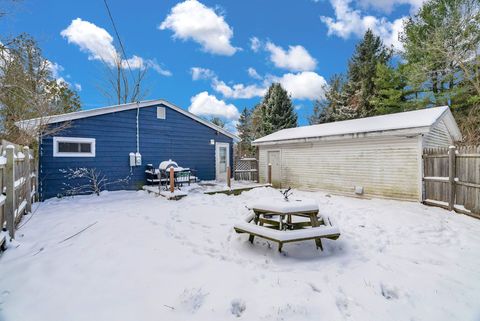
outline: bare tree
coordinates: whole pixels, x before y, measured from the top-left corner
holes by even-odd
[[[30,145],[39,137],[57,132],[69,124],[65,123],[60,126],[49,126],[49,119],[55,115],[80,109],[80,100],[76,92],[70,89],[66,83],[53,78],[52,73],[52,63],[43,57],[40,49],[34,39],[25,34],[23,34],[3,44],[0,43],[0,123],[3,138],[19,144]]]
[[[117,51],[114,55],[113,59],[109,60],[102,60],[105,67],[105,78],[103,83],[98,86],[101,93],[107,98],[109,102],[117,104],[123,104],[140,101],[142,99],[147,95],[147,91],[142,88],[148,68],[142,61],[136,63],[134,70],[133,70],[128,61],[123,58],[121,54]]]
[[[101,191],[106,190],[110,186],[117,184],[125,184],[129,182],[130,178],[128,175],[126,178],[111,181],[99,170],[95,168],[69,168],[67,169],[61,169],[60,172],[63,173],[66,180],[63,184],[64,186],[64,195],[60,196],[73,196],[81,194],[95,194],[99,196]]]

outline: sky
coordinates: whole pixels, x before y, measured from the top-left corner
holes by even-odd
[[[251,109],[256,105],[272,82],[280,82],[291,96],[301,125],[308,124],[308,118],[312,113],[314,100],[323,98],[325,85],[333,74],[345,72],[356,44],[368,28],[381,37],[385,44],[401,51],[398,34],[402,29],[402,20],[420,7],[423,0],[247,0],[237,1],[213,0],[161,1],[139,0],[107,0],[126,53],[122,66],[133,69],[148,68],[147,75],[143,85],[148,91],[143,99],[165,99],[178,106],[208,119],[215,116],[222,118],[232,131],[243,108]],[[37,39],[45,57],[50,61],[53,76],[66,82],[79,93],[84,110],[111,105],[112,101],[103,95],[101,88],[105,88],[106,66],[113,64],[118,54],[118,41],[103,0],[64,1],[42,0],[26,0],[9,7],[9,14],[0,20],[0,36],[7,37],[27,32]],[[0,6],[5,6],[8,0],[0,0]]]

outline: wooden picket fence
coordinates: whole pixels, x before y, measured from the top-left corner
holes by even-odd
[[[32,201],[35,199],[37,180],[36,181],[35,160],[29,148],[12,144],[6,141],[2,141],[0,148],[0,188],[2,192],[0,195],[0,226],[3,231],[7,231],[9,238],[15,239],[15,230],[23,215],[31,212],[32,206]],[[0,237],[0,247],[5,248],[5,237]]]
[[[425,148],[423,154],[424,180],[424,203],[430,205],[438,206],[475,217],[480,218],[480,146],[468,146],[456,147],[452,146],[449,148]]]

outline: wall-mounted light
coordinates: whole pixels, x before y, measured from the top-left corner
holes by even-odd
[[[210,145],[214,145],[215,144],[215,140],[213,139],[210,140]]]

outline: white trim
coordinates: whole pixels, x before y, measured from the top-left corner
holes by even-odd
[[[53,157],[95,157],[96,153],[96,139],[94,138],[67,137],[66,137],[53,137]],[[87,153],[83,153],[59,152],[58,149],[58,142],[83,143],[89,143],[91,146],[91,152]]]
[[[372,132],[356,133],[336,135],[315,137],[309,137],[292,139],[274,140],[270,141],[258,142],[253,141],[251,146],[283,145],[284,144],[313,142],[337,140],[356,139],[375,137],[395,136],[402,137],[417,136],[415,135],[421,134],[428,133],[430,129],[430,126],[424,126],[426,127],[421,127],[405,129]]]
[[[423,155],[423,146],[424,136],[419,134],[418,139],[418,151],[417,155],[418,159],[418,184],[419,194],[418,199],[419,197],[419,202],[423,201],[424,190],[423,177],[424,172]]]
[[[280,188],[282,188],[283,182],[283,164],[282,153],[282,149],[278,149],[276,148],[274,149],[267,149],[266,152],[266,168],[265,170],[266,176],[265,178],[267,182],[268,178],[268,164],[270,164],[269,157],[269,153],[272,152],[277,152],[279,153],[280,171],[280,179],[279,177],[280,184]],[[273,181],[273,170],[272,172],[272,183]]]
[[[157,117],[157,119],[165,120],[166,118],[166,111],[165,107],[161,106],[157,106],[159,107],[156,107]]]
[[[229,132],[222,128],[211,123],[163,99],[156,100],[152,100],[126,104],[98,108],[89,110],[85,110],[42,118],[37,118],[21,121],[14,123],[21,129],[28,130],[42,124],[49,124],[68,121],[101,115],[111,113],[119,112],[138,108],[149,107],[162,104],[186,116],[195,120],[200,123],[213,129],[235,140],[240,141],[239,137]]]
[[[215,145],[215,177],[217,181],[223,181],[223,178],[219,177],[219,167],[218,169],[219,161],[219,148],[222,147],[226,147],[226,167],[230,166],[230,144],[228,143],[220,142],[216,142]],[[226,170],[225,174],[225,176],[227,172]],[[226,181],[226,176],[225,178]]]

